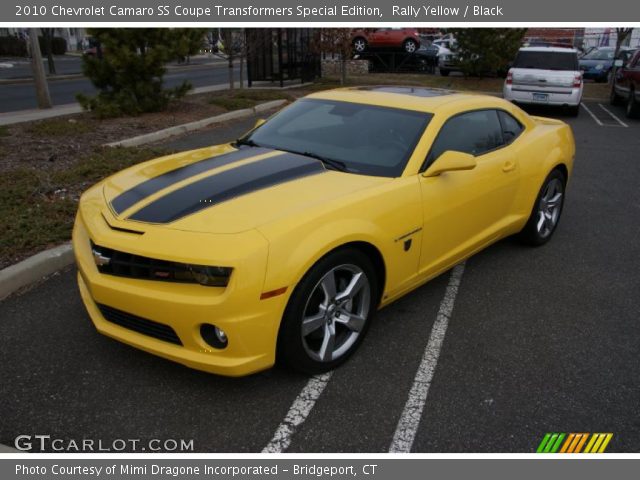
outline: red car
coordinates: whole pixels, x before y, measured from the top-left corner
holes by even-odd
[[[353,47],[356,53],[361,53],[370,48],[401,48],[407,53],[414,53],[420,46],[420,38],[416,29],[406,28],[380,28],[376,29],[363,29],[353,32],[352,37],[352,41]]]
[[[615,105],[626,104],[626,115],[631,118],[640,118],[640,49],[630,54],[630,56],[624,57],[616,61],[617,68],[610,95],[610,104]],[[618,67],[618,62],[622,64]]]

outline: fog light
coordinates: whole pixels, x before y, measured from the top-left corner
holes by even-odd
[[[200,327],[200,334],[204,341],[211,346],[218,349],[224,349],[228,344],[228,339],[226,333],[221,329],[214,325],[208,324],[202,324]]]

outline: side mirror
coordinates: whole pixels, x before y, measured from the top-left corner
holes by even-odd
[[[475,157],[469,154],[461,152],[449,150],[440,155],[436,160],[422,175],[425,177],[435,177],[446,172],[456,171],[471,170],[475,168],[477,164]]]
[[[624,66],[624,61],[621,59],[616,59],[614,63],[615,67],[619,68]]]

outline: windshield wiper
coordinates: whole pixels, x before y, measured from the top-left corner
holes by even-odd
[[[244,146],[255,147],[259,147],[261,146],[249,138],[243,138],[245,137],[237,139],[234,143],[233,146]]]
[[[344,162],[322,156],[313,152],[306,151],[301,153],[299,152],[290,152],[292,153],[296,153],[300,155],[316,159],[322,162],[326,166],[328,166],[336,170],[344,172],[348,172],[349,170],[347,166]]]

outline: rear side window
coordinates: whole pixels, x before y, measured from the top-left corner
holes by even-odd
[[[496,110],[479,110],[458,115],[448,120],[439,133],[428,156],[426,164],[428,166],[446,151],[451,150],[470,154],[477,156],[487,152],[503,145],[503,138],[502,127]]]
[[[517,119],[508,113],[504,111],[498,111],[498,114],[502,128],[504,143],[509,144],[518,137],[524,128]]]
[[[519,51],[513,64],[513,68],[534,69],[575,71],[579,70],[578,58],[576,52],[532,51]]]

